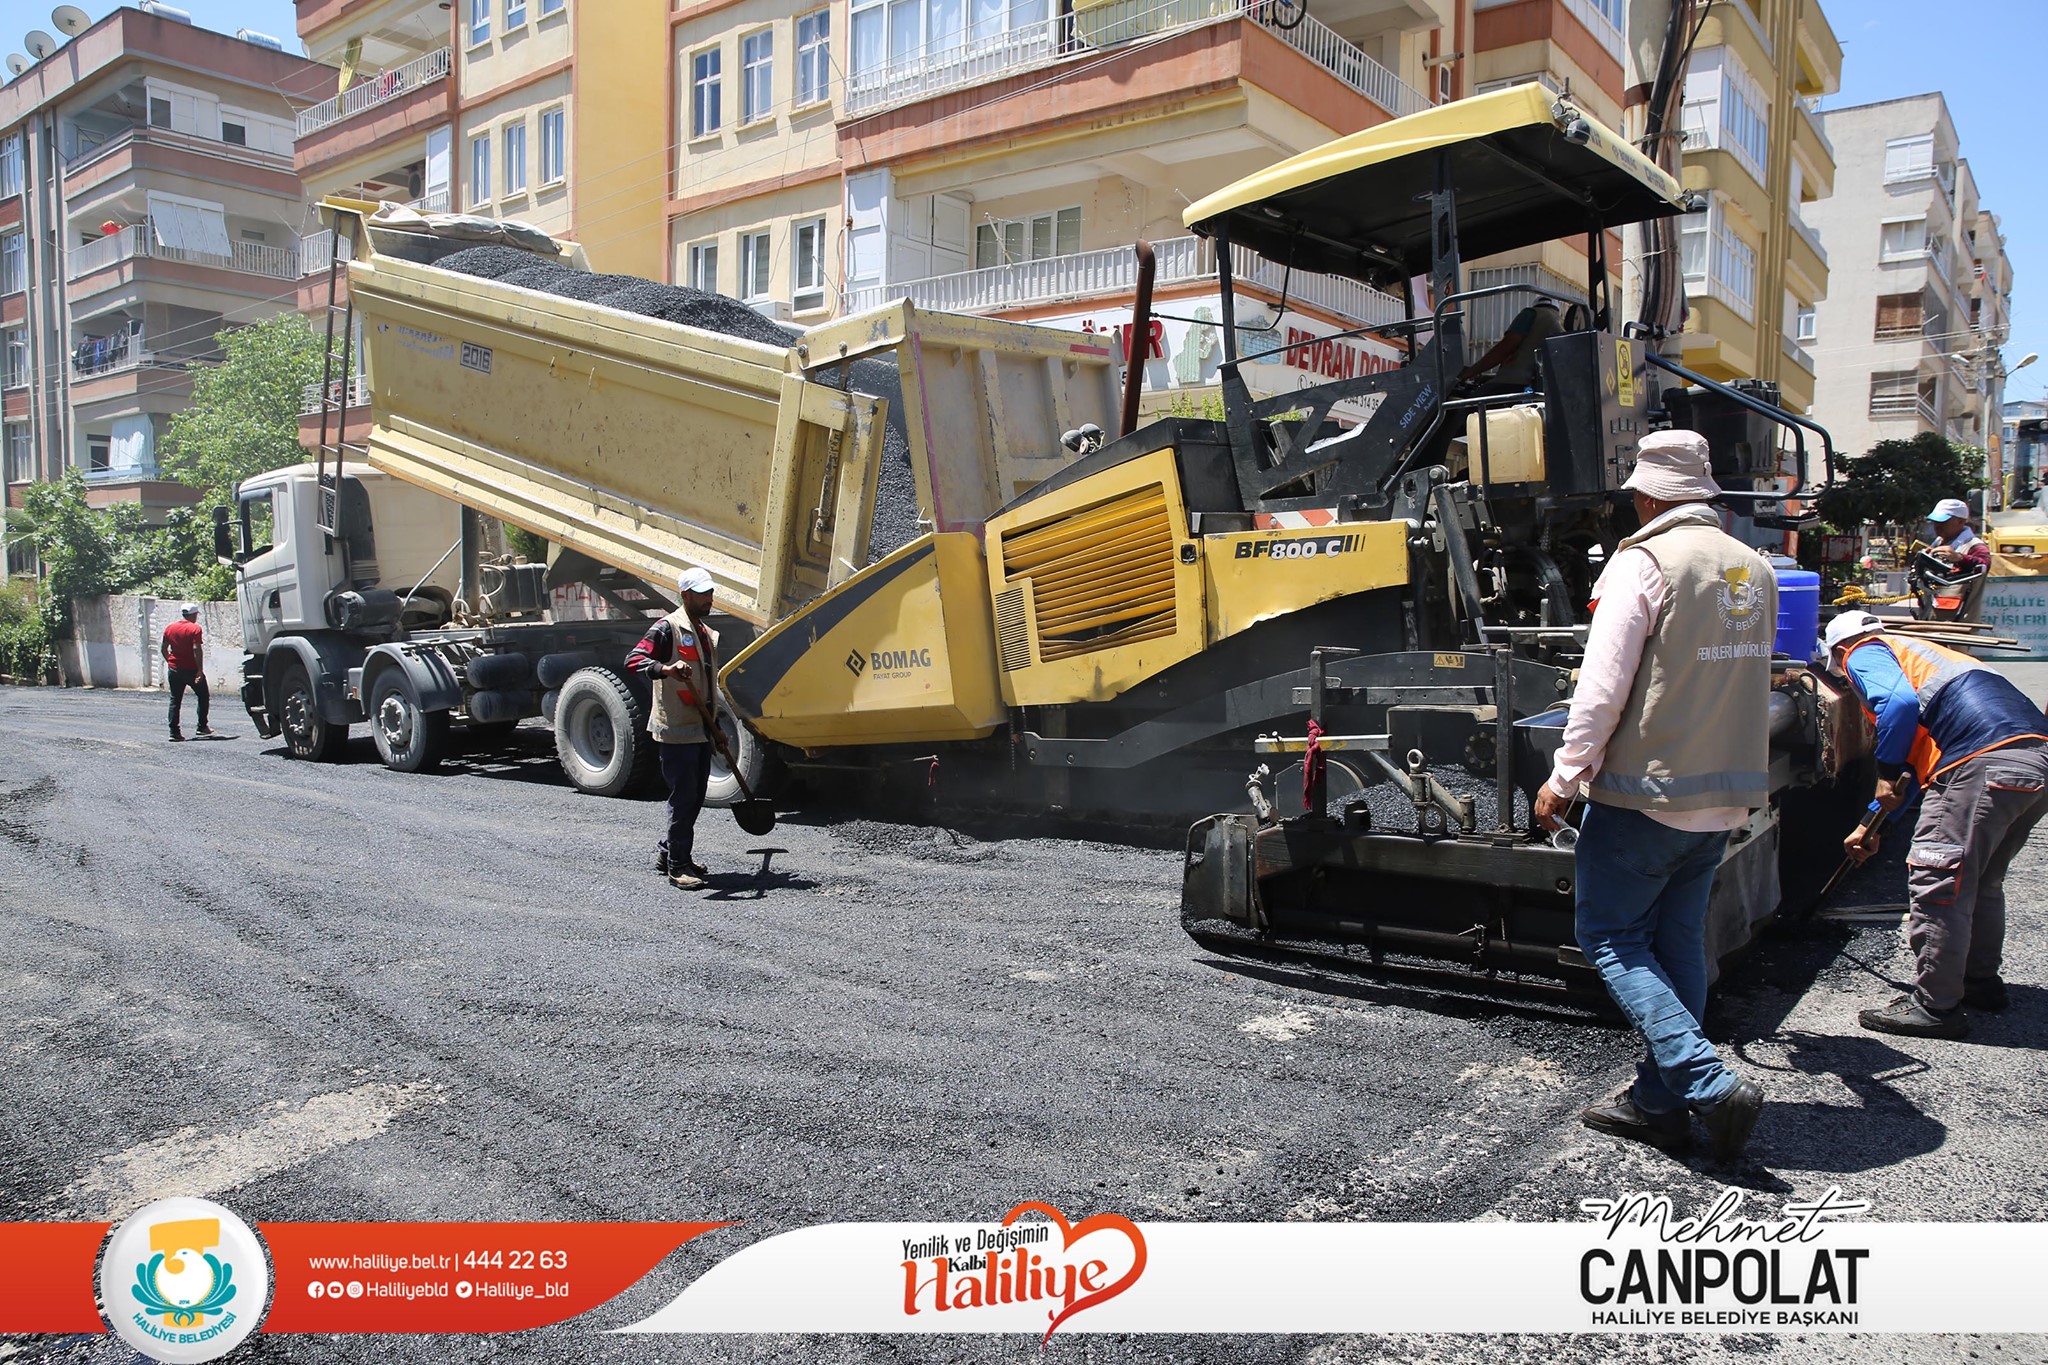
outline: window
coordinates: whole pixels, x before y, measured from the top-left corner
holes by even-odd
[[[1738,152],[1754,175],[1761,179],[1768,157],[1768,120],[1765,103],[1759,88],[1738,63],[1731,59],[1723,67],[1724,84],[1721,103],[1721,123],[1728,145]]]
[[[88,454],[87,472],[105,472],[111,468],[111,438],[107,436],[89,434],[87,438]]]
[[[1795,339],[1802,343],[1814,342],[1817,336],[1817,309],[1813,306],[1805,306],[1798,309],[1795,330]]]
[[[1050,51],[1053,35],[1047,30],[1048,0],[855,0],[851,15],[851,76],[874,76],[887,69],[899,69],[923,58],[940,58],[963,50],[984,50],[999,45],[1023,50],[1035,43]]]
[[[149,100],[149,125],[155,127],[169,128],[172,123],[172,111],[171,102],[167,97],[151,96]]]
[[[542,18],[561,12],[564,5],[564,0],[540,0],[539,11]]]
[[[713,241],[690,246],[688,280],[691,287],[710,293],[718,293],[718,245]]]
[[[524,121],[516,121],[506,125],[503,131],[504,177],[504,193],[508,195],[524,193],[527,183],[526,129]]]
[[[1731,294],[1740,311],[1747,312],[1754,306],[1757,259],[1755,248],[1732,231],[1724,219],[1714,227],[1712,269],[1713,279]]]
[[[12,197],[20,194],[22,190],[23,148],[22,134],[16,133],[0,139],[0,198]]]
[[[541,114],[540,177],[543,185],[554,184],[565,179],[564,108],[556,107]]]
[[[30,426],[24,422],[5,424],[5,477],[7,482],[16,483],[31,482],[34,477],[32,450],[30,440]]]
[[[1561,80],[1547,71],[1478,83],[1474,89],[1474,95],[1482,95],[1524,84],[1539,83],[1554,93],[1560,93],[1562,88]]]
[[[772,257],[770,232],[761,231],[740,235],[740,295],[744,300],[753,301],[769,297]]]
[[[0,295],[23,291],[26,287],[25,240],[23,232],[17,231],[0,236]]]
[[[1024,219],[986,221],[976,226],[974,261],[976,269],[1075,254],[1080,250],[1081,210],[1076,206]]]
[[[473,206],[487,203],[492,197],[491,166],[491,139],[487,134],[473,139],[471,145],[471,202]]]
[[[1917,293],[1879,296],[1876,302],[1876,320],[1874,338],[1880,340],[1919,336],[1925,321],[1923,296]]]
[[[0,345],[4,345],[4,358],[0,358],[0,386],[15,388],[26,386],[30,381],[28,334],[25,328],[12,328],[0,334]]]
[[[1924,406],[1929,410],[1921,414],[1932,421],[1933,384],[1931,380],[1923,384],[1915,370],[1872,373],[1870,384],[1869,412],[1871,416],[1907,416]]]
[[[1928,242],[1926,220],[1920,219],[1886,221],[1881,226],[1880,253],[1881,263],[1919,258],[1925,254]]]
[[[472,46],[488,42],[490,38],[492,0],[469,0],[470,15],[469,28],[469,41]]]
[[[799,312],[822,308],[825,304],[825,219],[818,218],[797,223],[793,231],[793,280],[792,301],[794,310]]]
[[[796,104],[802,105],[826,101],[830,96],[829,9],[822,9],[799,17],[796,22]]]
[[[1741,237],[1727,221],[1725,205],[1717,198],[1711,201],[1707,212],[1689,215],[1681,223],[1681,270],[1688,283],[1706,284],[1706,291],[1720,298],[1748,321],[1754,318],[1757,278],[1757,250]]]
[[[526,0],[505,0],[504,26],[507,32],[522,26],[526,21]]]
[[[227,144],[246,146],[248,142],[247,129],[245,125],[223,119],[221,126],[221,140]]]
[[[695,53],[692,58],[692,109],[691,128],[693,137],[703,137],[718,131],[722,121],[720,104],[721,50],[714,47]]]
[[[261,230],[245,228],[239,230],[239,236],[241,240],[256,243],[264,243],[267,239],[266,233]]]
[[[1886,143],[1885,166],[1885,182],[1892,183],[1917,179],[1933,174],[1934,169],[1933,142],[1932,133],[1890,140]]]
[[[742,74],[742,123],[750,123],[768,116],[773,108],[772,78],[773,30],[764,29],[744,36],[741,40]]]

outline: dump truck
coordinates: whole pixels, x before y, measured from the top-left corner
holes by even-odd
[[[242,698],[259,730],[305,760],[339,755],[353,726],[366,723],[386,765],[409,772],[437,765],[459,732],[486,744],[533,716],[552,725],[562,770],[579,789],[609,796],[629,790],[649,763],[645,687],[621,666],[651,616],[670,610],[679,569],[704,567],[718,584],[713,630],[726,654],[869,565],[881,515],[907,535],[922,519],[944,536],[972,535],[994,508],[1071,460],[1062,432],[1113,420],[1117,398],[1110,350],[1101,337],[891,305],[771,344],[497,282],[436,265],[480,244],[502,244],[542,263],[585,271],[579,249],[535,233],[333,200],[323,208],[342,245],[329,281],[328,364],[317,461],[245,481],[234,508],[217,510],[217,551],[236,567],[246,644]],[[534,531],[555,546],[547,564],[492,560],[482,543],[486,517]],[[344,444],[341,408],[361,332],[373,420],[366,447]],[[766,745],[726,718],[741,777],[773,776]],[[558,594],[600,604],[591,619],[558,620]],[[737,800],[740,784],[720,765],[710,799]],[[851,388],[853,375],[876,379],[886,398]]]

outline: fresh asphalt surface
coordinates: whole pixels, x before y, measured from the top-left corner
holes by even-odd
[[[235,1360],[1030,1361],[1040,1348],[1023,1337],[616,1337],[598,1331],[642,1318],[721,1256],[788,1228],[835,1220],[992,1221],[1022,1199],[1148,1219],[1578,1220],[1581,1196],[1660,1189],[1693,1210],[1728,1182],[1750,1191],[1749,1216],[1839,1184],[1886,1220],[2048,1219],[2048,950],[2042,939],[2045,846],[2024,854],[2014,876],[2007,968],[2017,1003],[1962,1043],[1888,1039],[1855,1028],[1854,1008],[1889,998],[1907,963],[1896,927],[1815,927],[1769,937],[1719,987],[1709,1030],[1770,1099],[1747,1160],[1727,1170],[1618,1142],[1580,1127],[1577,1110],[1626,1081],[1632,1036],[1606,1027],[1373,987],[1337,992],[1217,960],[1177,927],[1177,853],[1043,835],[992,839],[827,809],[792,811],[770,839],[748,839],[719,811],[699,823],[714,890],[682,894],[651,871],[658,804],[579,797],[558,779],[545,731],[523,728],[517,756],[460,760],[433,777],[388,773],[363,738],[343,765],[294,764],[221,700],[226,742],[166,744],[161,695],[0,688],[0,1136],[0,1219],[117,1218],[163,1193],[203,1193],[265,1220],[745,1220],[693,1243],[589,1320],[515,1336],[254,1337]],[[1104,1337],[1062,1331],[1047,1354],[1086,1361],[1685,1360],[1738,1351],[1792,1361],[2043,1360],[2048,1341],[2006,1337]],[[133,1360],[115,1337],[0,1340],[0,1360]],[[786,847],[765,882],[744,849]]]

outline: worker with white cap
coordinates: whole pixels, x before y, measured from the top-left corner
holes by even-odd
[[[1928,552],[1961,568],[1981,572],[1989,569],[1991,552],[1989,545],[1971,528],[1969,507],[1963,499],[1950,497],[1939,500],[1927,517],[1935,542]]]
[[[1847,612],[1831,620],[1822,641],[1832,670],[1846,676],[1876,728],[1877,804],[1887,814],[1905,803],[1911,778],[1923,789],[1920,811],[1906,860],[1909,893],[1908,942],[1915,956],[1915,988],[1884,1006],[1859,1012],[1861,1026],[1885,1033],[1960,1038],[1969,1030],[1964,1007],[1991,1012],[2007,1008],[2007,991],[2000,975],[2005,924],[2004,881],[2009,865],[2048,810],[2048,718],[2004,675],[1964,653],[1901,633],[1885,634],[1883,619],[1864,612]],[[1845,840],[1847,856],[1862,862],[1879,849],[1876,827]]]
[[[210,699],[208,684],[204,673],[203,628],[199,621],[200,607],[196,602],[186,602],[181,608],[179,618],[164,629],[160,648],[167,665],[167,679],[170,693],[169,710],[169,739],[175,742],[183,740],[181,717],[184,692],[189,688],[196,698],[198,736],[214,735],[208,724]]]
[[[1580,948],[1648,1045],[1631,1087],[1582,1113],[1586,1126],[1669,1149],[1690,1144],[1690,1114],[1698,1114],[1720,1160],[1741,1153],[1763,1105],[1761,1088],[1727,1068],[1703,1033],[1708,974],[1705,926],[1712,885],[1730,834],[1769,801],[1769,694],[1777,594],[1771,568],[1757,552],[1725,533],[1709,501],[1718,496],[1703,436],[1674,429],[1642,437],[1635,466],[1624,486],[1632,492],[1640,528],[1621,542],[1601,575],[1579,680],[1552,772],[1535,801],[1535,819],[1552,830],[1580,791],[1590,800],[1575,849],[1575,928]]]
[[[715,583],[707,571],[693,566],[682,570],[677,585],[679,607],[653,624],[627,657],[627,670],[649,680],[653,689],[647,729],[657,745],[662,777],[669,789],[667,831],[657,849],[656,867],[678,888],[694,890],[705,887],[706,867],[694,861],[694,823],[704,804],[714,749],[732,762],[727,740],[717,726],[715,638],[703,622],[712,605]]]

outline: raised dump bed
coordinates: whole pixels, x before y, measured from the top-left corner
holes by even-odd
[[[438,236],[425,222],[387,228],[365,217],[368,205],[331,200],[325,209],[345,238],[354,230],[360,247],[347,269],[365,351],[373,417],[367,458],[375,466],[661,586],[687,564],[705,567],[720,584],[720,609],[762,625],[781,618],[925,530],[975,533],[997,508],[1070,462],[1060,434],[1084,423],[1115,426],[1117,363],[1102,337],[992,319],[921,311],[905,300],[798,333],[785,346],[750,340],[434,265],[475,243]],[[566,247],[551,263],[581,269],[581,253]]]

